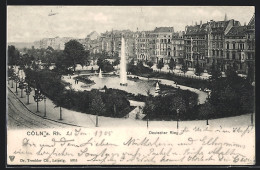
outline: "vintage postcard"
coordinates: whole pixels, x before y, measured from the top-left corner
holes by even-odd
[[[7,40],[6,87],[7,147],[6,157],[7,166],[18,165],[161,165],[255,165],[255,6],[42,6],[8,5],[7,10]]]

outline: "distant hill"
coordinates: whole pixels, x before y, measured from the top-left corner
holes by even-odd
[[[17,49],[30,48],[33,46],[33,42],[28,43],[24,42],[11,42],[9,43],[8,44],[8,45],[12,45],[16,47]]]

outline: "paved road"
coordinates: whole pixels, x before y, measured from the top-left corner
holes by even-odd
[[[8,128],[13,129],[29,129],[48,128],[58,128],[71,127],[71,126],[53,121],[46,119],[36,115],[29,111],[25,107],[9,89],[8,92],[8,102],[7,100],[8,105],[7,112],[8,112],[7,116],[7,120]]]

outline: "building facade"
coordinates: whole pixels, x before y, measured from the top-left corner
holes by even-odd
[[[232,28],[240,26],[240,22],[233,20],[229,20],[225,17],[224,21],[216,21],[212,20],[206,23],[202,23],[198,24],[197,23],[193,26],[187,26],[185,30],[184,40],[185,48],[185,59],[186,63],[190,68],[194,68],[196,64],[199,64],[204,70],[208,70],[212,64],[220,64],[222,72],[225,70],[225,50],[226,52],[225,39],[227,34]]]
[[[231,28],[225,36],[225,45],[226,49],[225,54],[225,64],[224,62],[225,69],[229,66],[231,66],[235,68],[238,72],[239,73],[247,74],[248,72],[249,67],[254,66],[255,56],[255,14],[247,25],[241,26],[235,26]]]

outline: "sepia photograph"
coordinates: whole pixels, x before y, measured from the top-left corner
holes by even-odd
[[[16,165],[255,165],[255,6],[97,6],[65,6],[7,5],[6,88],[7,149],[6,154],[7,166]]]

